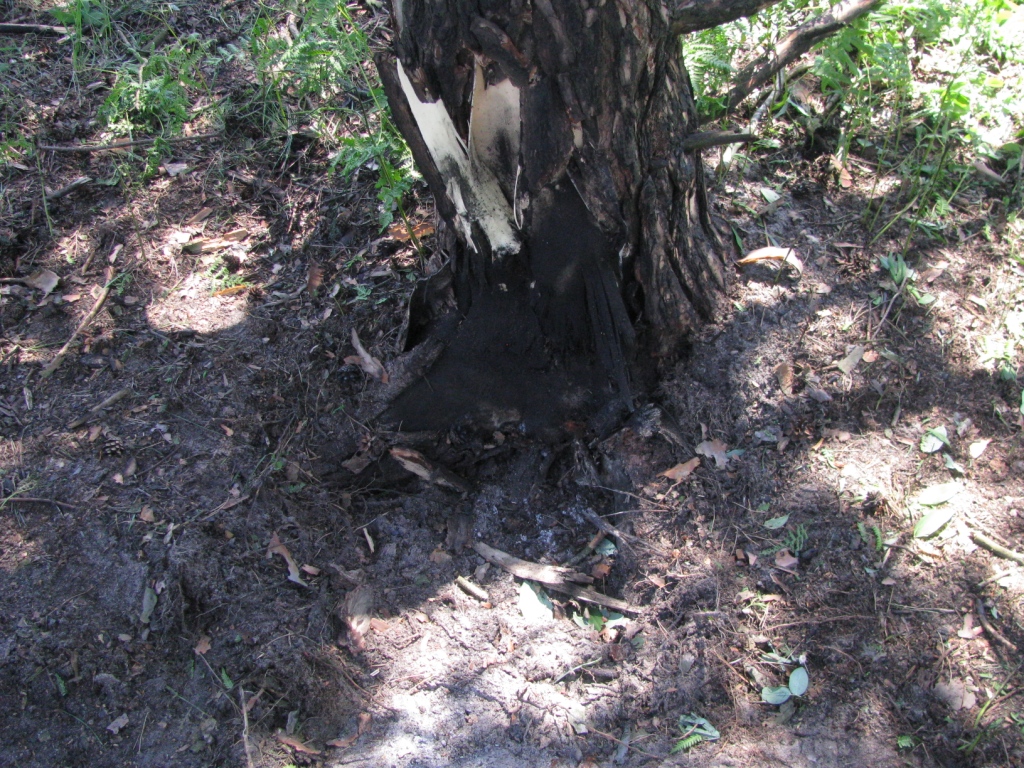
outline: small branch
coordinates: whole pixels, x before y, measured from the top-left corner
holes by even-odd
[[[70,33],[69,29],[65,27],[38,24],[10,23],[0,23],[0,34],[34,34],[56,36],[63,36]]]
[[[486,590],[471,582],[463,576],[458,576],[455,581],[460,588],[469,595],[481,601],[485,602],[489,600],[489,596]]]
[[[40,375],[41,379],[46,379],[58,369],[70,350],[72,344],[85,329],[97,316],[108,297],[113,279],[113,268],[108,266],[105,277],[105,284],[93,307],[50,363],[43,368]]]
[[[579,586],[578,583],[592,583],[593,579],[586,575],[563,567],[542,565],[521,560],[504,552],[492,548],[481,542],[474,542],[472,546],[476,552],[489,562],[500,567],[519,578],[538,582],[557,591],[565,593],[584,601],[602,605],[624,613],[639,613],[641,610],[622,600],[604,595],[588,588]]]
[[[1018,652],[1016,645],[1007,639],[992,626],[986,615],[983,600],[979,599],[975,602],[976,613],[983,628],[988,635],[999,643],[1015,652]]]
[[[93,415],[111,406],[131,393],[131,388],[124,388],[110,396],[91,408],[86,415],[78,418],[71,422],[68,427],[71,431],[81,426]]]
[[[1005,559],[1011,560],[1019,564],[1024,565],[1024,555],[1004,547],[981,533],[972,532],[971,537],[972,541],[979,546],[988,550],[994,554]]]
[[[684,139],[681,145],[682,151],[700,150],[712,147],[738,143],[745,143],[753,141],[757,138],[753,133],[739,133],[723,131],[706,131],[693,134]]]
[[[679,35],[714,27],[753,15],[763,9],[778,2],[779,0],[697,0],[675,0],[670,5],[669,11],[671,19],[670,33]]]
[[[734,79],[735,84],[729,94],[727,103],[730,110],[736,107],[752,92],[766,83],[778,72],[814,46],[877,6],[882,0],[848,0],[829,12],[821,15],[798,27],[778,44],[772,52],[756,60],[737,73]],[[703,11],[704,6],[697,6]]]
[[[60,146],[40,145],[36,148],[41,151],[48,151],[58,153],[88,153],[113,150],[152,144],[161,141],[170,144],[202,140],[220,137],[221,132],[166,138],[148,138],[118,141],[108,144],[100,145]]]
[[[55,505],[59,508],[79,509],[82,507],[70,503],[57,501],[49,498],[20,496],[16,497],[13,496],[0,500],[0,507],[8,503],[46,503]]]
[[[65,186],[53,191],[44,190],[46,200],[50,201],[58,199],[66,196],[75,190],[88,184],[94,180],[90,177],[85,176],[81,176],[76,178],[71,182]]]
[[[976,588],[980,590],[982,588],[1000,580],[1005,577],[1013,574],[1016,570],[1013,566],[1004,570],[999,571],[992,576],[983,580],[976,585]]]

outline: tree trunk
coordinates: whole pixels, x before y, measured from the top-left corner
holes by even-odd
[[[603,406],[628,412],[642,387],[636,361],[675,354],[695,326],[714,317],[728,282],[724,247],[711,221],[699,149],[687,149],[683,142],[699,129],[691,84],[679,54],[678,31],[700,28],[692,1],[679,10],[651,0],[393,0],[394,55],[378,55],[377,64],[396,121],[436,199],[438,211],[450,229],[451,282],[462,323],[424,380],[397,400],[390,415],[406,429],[428,428],[483,415],[496,423],[509,418],[539,427]],[[750,13],[769,3],[764,0],[709,0],[716,13],[706,26]]]

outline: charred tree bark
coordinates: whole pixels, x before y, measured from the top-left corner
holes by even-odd
[[[634,362],[639,352],[662,356],[674,354],[695,326],[714,317],[728,282],[724,248],[710,217],[698,140],[686,141],[699,130],[691,84],[679,54],[677,34],[752,14],[773,0],[714,0],[668,4],[650,0],[393,0],[394,54],[376,60],[393,113],[437,201],[438,210],[457,237],[451,264],[455,297],[465,320],[451,347],[434,366],[434,381],[396,405],[395,420],[422,425],[414,404],[439,396],[444,404],[429,406],[435,414],[482,395],[492,410],[520,412],[537,406],[560,419],[573,405],[593,408],[614,401],[629,409],[637,392]],[[490,364],[491,369],[470,393],[465,384]]]

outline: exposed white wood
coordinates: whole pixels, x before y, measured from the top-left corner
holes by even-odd
[[[519,163],[521,123],[520,110],[520,90],[508,79],[488,86],[482,63],[478,58],[476,65],[472,106],[469,130],[469,149],[471,162],[478,165],[483,164],[497,177],[509,197],[513,194]]]
[[[482,162],[472,162],[466,144],[459,135],[443,101],[424,102],[419,99],[400,61],[398,67],[399,80],[421,135],[442,177],[446,180],[449,196],[458,211],[456,224],[465,236],[468,244],[476,250],[477,246],[472,237],[472,225],[476,224],[488,239],[492,253],[498,256],[519,252],[520,244],[513,222],[513,212],[494,173]],[[503,98],[494,100],[504,109],[508,106]],[[482,122],[491,122],[489,116],[480,118]]]

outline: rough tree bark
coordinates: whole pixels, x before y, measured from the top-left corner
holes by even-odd
[[[450,227],[451,285],[462,322],[427,377],[397,400],[391,416],[406,428],[433,428],[447,421],[483,415],[497,422],[510,418],[542,423],[565,418],[572,409],[630,408],[640,388],[635,360],[675,354],[697,324],[714,318],[728,282],[725,249],[711,221],[699,147],[698,122],[690,81],[680,56],[678,36],[754,13],[774,0],[393,0],[394,55],[378,55],[377,64],[395,119],[435,197],[440,215]]]

